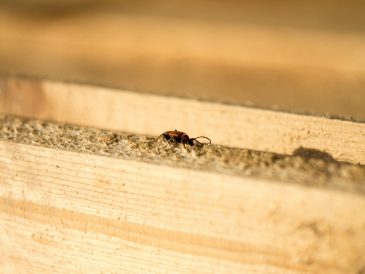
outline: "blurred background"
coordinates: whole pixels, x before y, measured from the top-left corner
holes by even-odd
[[[296,0],[268,1],[208,0],[186,0],[182,1],[164,0],[119,1],[111,0],[102,1],[90,0],[57,1],[43,0],[1,0],[0,5],[0,74],[5,77],[18,75],[98,85],[152,93],[171,95],[245,105],[319,114],[333,114],[365,120],[365,1],[316,0],[300,1]]]

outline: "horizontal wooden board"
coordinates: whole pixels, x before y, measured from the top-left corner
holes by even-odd
[[[300,147],[316,149],[329,154],[338,160],[356,163],[365,164],[365,124],[319,117],[294,114],[200,101],[146,94],[81,85],[39,80],[30,81],[19,79],[3,79],[0,88],[0,112],[5,113],[102,128],[114,129],[141,134],[158,135],[167,130],[183,130],[191,136],[197,136],[204,135],[210,137],[214,143],[235,147],[289,154]]]
[[[60,2],[55,2],[51,0],[30,0],[26,1],[18,0],[4,0],[11,11],[24,11],[33,16],[58,18],[75,14],[81,15],[88,14],[95,14],[112,12],[125,15],[147,15],[164,18],[183,18],[187,20],[197,19],[208,21],[215,21],[232,22],[250,24],[289,26],[299,28],[306,28],[327,29],[339,31],[360,31],[365,29],[365,20],[363,16],[364,8],[363,4],[361,0],[356,0],[349,2],[345,2],[338,0],[309,0],[304,2],[300,0],[286,0],[278,1],[270,0],[263,2],[255,2],[247,0],[232,1],[204,0],[177,0],[172,2],[167,0],[156,0],[152,3],[148,0],[141,0],[137,2],[125,0],[106,0],[102,2],[91,0],[67,0]],[[338,20],[340,17],[343,21]]]
[[[364,104],[365,68],[365,37],[361,29],[361,17],[354,14],[362,14],[363,5],[355,2],[348,4],[322,2],[313,4],[290,3],[260,4],[237,3],[241,8],[232,8],[233,3],[185,4],[183,15],[167,16],[152,12],[158,8],[156,3],[150,10],[143,5],[135,7],[130,3],[124,3],[124,8],[115,9],[111,12],[90,11],[86,13],[79,11],[55,18],[31,16],[7,10],[0,10],[0,73],[34,75],[56,80],[79,81],[94,84],[182,96],[188,96],[242,103],[250,102],[267,107],[277,105],[284,109],[304,110],[353,116],[365,120]],[[226,9],[225,20],[205,20],[196,16],[190,17],[185,6],[190,8],[195,5],[200,9],[204,6],[221,11]],[[359,26],[350,26],[348,31],[340,31],[337,26],[320,28],[321,24],[338,25],[338,15],[342,18],[340,27],[353,20]],[[233,13],[237,18],[241,12],[241,20],[227,20]],[[309,23],[307,27],[294,24],[296,20]],[[173,10],[174,4],[159,3]],[[302,7],[307,12],[298,12]]]
[[[213,273],[359,273],[365,265],[365,202],[364,195],[348,192],[261,180],[144,163],[80,153],[62,151],[35,146],[12,143],[1,141],[0,149],[0,266],[4,273],[23,272],[52,273],[84,273],[117,272],[144,273],[148,272]]]

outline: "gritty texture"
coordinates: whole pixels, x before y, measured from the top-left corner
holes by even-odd
[[[37,120],[24,119],[11,116],[0,116],[0,140],[40,146],[56,149],[101,155],[137,161],[218,172],[247,176],[253,176],[268,179],[279,180],[283,182],[292,182],[313,186],[328,187],[365,193],[365,166],[336,161],[328,154],[315,149],[299,148],[291,155],[282,155],[266,152],[255,151],[241,148],[232,148],[211,144],[189,146],[185,147],[181,144],[169,143],[161,138],[157,143],[155,137],[136,135],[114,131],[97,129]]]

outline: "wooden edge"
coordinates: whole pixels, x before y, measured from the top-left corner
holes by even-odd
[[[120,15],[100,13],[73,13],[66,17],[53,20],[50,28],[44,28],[45,21],[33,16],[23,16],[0,10],[0,73],[8,74],[15,73],[71,81],[79,81],[96,84],[164,93],[171,91],[178,95],[200,96],[204,98],[243,103],[250,101],[268,107],[278,104],[281,108],[304,111],[309,109],[318,113],[333,113],[365,119],[363,89],[365,78],[365,58],[364,54],[365,40],[361,32],[354,31],[347,32],[326,30],[319,28],[293,28],[288,24],[270,26],[258,24],[242,24],[234,21],[226,22],[198,20],[157,16],[124,14]],[[345,5],[347,9],[356,8],[357,4]],[[340,9],[343,17],[344,9]]]
[[[210,273],[358,273],[365,265],[365,200],[363,195],[338,191],[284,184],[255,179],[142,163],[80,153],[62,151],[35,146],[4,142],[0,142],[0,262],[1,268],[15,271],[64,273],[68,272],[89,273],[129,271],[135,273],[157,272]]]
[[[87,14],[75,16],[70,20],[58,20],[53,22],[52,28],[44,29],[44,21],[27,19],[19,20],[19,16],[8,12],[0,11],[0,38],[2,42],[1,48],[8,54],[17,50],[21,55],[25,45],[29,51],[37,55],[42,51],[45,56],[55,52],[63,54],[62,57],[73,56],[101,57],[109,62],[126,59],[132,56],[148,55],[166,59],[175,59],[178,53],[179,59],[193,59],[197,58],[210,62],[219,62],[233,64],[249,64],[279,66],[320,68],[330,68],[339,71],[357,71],[363,73],[364,69],[364,37],[358,32],[351,32],[345,33],[320,29],[302,28],[293,28],[289,26],[272,26],[256,24],[242,24],[227,21],[223,22],[176,18],[126,14],[117,16],[108,14]]]
[[[39,145],[43,147],[69,151],[94,154],[134,161],[141,161],[153,164],[167,165],[177,167],[243,176],[251,176],[290,183],[296,183],[313,186],[365,193],[365,166],[357,165],[336,161],[327,154],[314,149],[298,149],[292,156],[252,150],[226,147],[212,144],[202,145],[194,144],[193,146],[187,145],[167,143],[162,140],[158,141],[151,137],[110,130],[56,123],[42,120],[20,118],[9,115],[0,115],[0,140],[32,145]]]
[[[300,147],[317,149],[330,154],[337,160],[354,163],[365,164],[365,123],[360,123],[258,109],[200,101],[123,91],[84,85],[71,84],[41,80],[3,79],[0,88],[0,97],[4,103],[0,105],[0,113],[10,114],[109,129],[113,129],[140,134],[158,135],[167,130],[177,129],[187,132],[191,137],[203,135],[211,138],[214,143],[234,147],[239,147],[285,154],[290,154]]]

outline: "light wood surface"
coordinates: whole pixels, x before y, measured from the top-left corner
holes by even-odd
[[[355,117],[358,121],[365,119],[365,27],[364,6],[361,0],[348,2],[338,1],[210,1],[202,0],[170,1],[104,1],[82,0],[54,3],[48,0],[4,1],[0,7],[0,113],[36,118],[126,132],[110,132],[45,123],[7,117],[0,145],[0,273],[180,273],[365,274],[365,224],[364,167],[338,163],[333,159],[365,165],[365,125],[349,118],[340,120],[269,110],[273,108],[318,113],[328,113]],[[164,130],[182,129],[192,137],[206,135],[216,144],[291,155],[295,151],[317,154],[291,157],[247,150],[240,154],[238,150],[214,145],[184,149],[177,146],[165,151],[146,142],[146,137],[132,134],[159,136]],[[8,77],[21,74],[40,77],[36,79]],[[242,105],[264,106],[268,109],[242,107]],[[65,81],[89,83],[88,85],[72,84]],[[242,169],[228,169],[235,164]],[[64,138],[64,145],[56,136]]]
[[[186,132],[192,137],[203,135],[212,139],[213,143],[237,147],[288,154],[300,147],[317,149],[330,154],[336,159],[356,163],[365,164],[365,124],[319,117],[294,114],[200,101],[146,94],[81,85],[38,80],[31,81],[19,79],[3,79],[0,89],[0,112],[11,114],[102,128],[114,129],[141,134],[145,134],[158,136],[164,131],[177,129]]]
[[[336,273],[357,274],[365,265],[365,200],[362,194],[276,182],[142,163],[80,153],[62,151],[1,141],[0,147],[0,267],[3,273],[142,273],[150,272],[157,273]]]
[[[153,58],[162,60],[191,59],[196,58],[205,62],[218,63],[227,63],[232,65],[245,64],[252,64],[256,66],[291,67],[300,69],[305,67],[320,68],[327,68],[339,71],[353,71],[364,72],[365,55],[362,50],[365,42],[365,37],[356,33],[326,32],[322,30],[318,32],[312,29],[299,30],[288,27],[282,27],[234,24],[227,22],[208,22],[196,20],[188,21],[176,18],[156,17],[130,15],[92,14],[93,18],[83,15],[77,17],[71,22],[66,22],[62,20],[47,28],[41,27],[43,22],[35,20],[19,20],[11,14],[0,11],[2,15],[0,29],[2,42],[2,55],[11,52],[21,53],[26,45],[29,53],[36,53],[36,56],[28,56],[28,58],[40,57],[40,51],[47,55],[60,58],[71,58],[62,61],[68,61],[95,58],[96,63],[105,64],[145,57],[146,61]],[[48,67],[53,65],[41,62],[43,66]],[[92,28],[88,25],[93,19]],[[26,57],[24,52],[24,60],[28,61]]]
[[[360,16],[363,5],[355,1],[347,4],[335,3],[328,5],[325,0],[307,5],[292,2],[269,4],[237,3],[236,9],[232,3],[183,3],[184,8],[176,8],[172,14],[158,12],[158,5],[149,9],[147,4],[135,7],[130,2],[110,11],[101,12],[97,9],[87,12],[77,11],[63,16],[49,17],[25,16],[25,14],[0,9],[0,73],[34,75],[56,80],[79,81],[107,86],[182,96],[187,96],[243,103],[249,102],[268,107],[276,104],[283,109],[347,115],[365,119],[364,104],[365,68],[365,39]],[[215,18],[221,10],[223,19],[204,19],[204,14],[214,13]],[[179,4],[169,4],[159,1],[162,6],[171,9]],[[203,18],[197,16],[198,11],[191,11],[195,5]],[[343,18],[342,23],[338,23],[338,17]],[[202,11],[204,5],[206,13]]]

